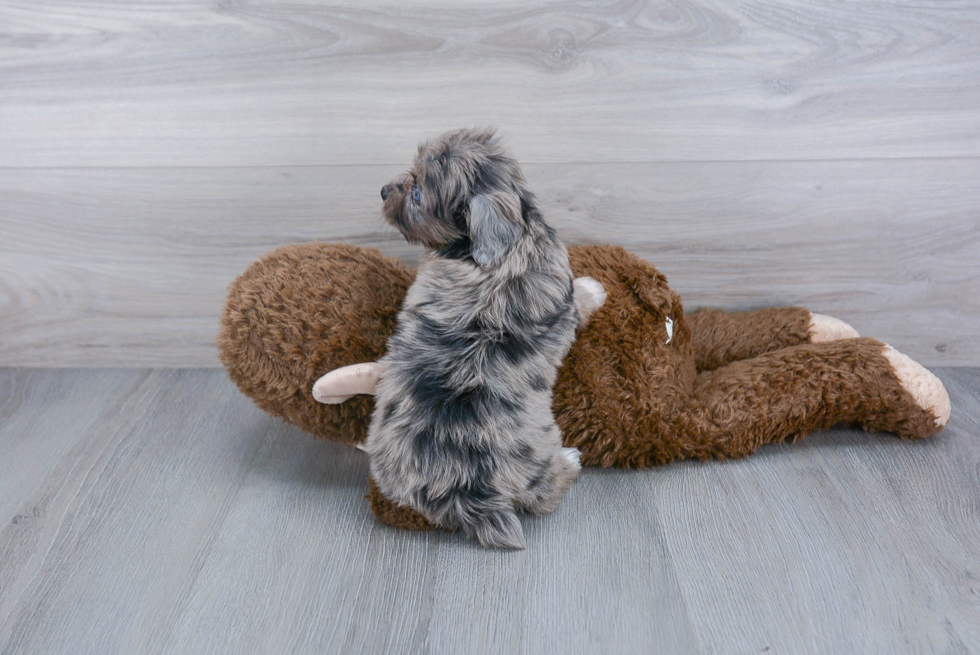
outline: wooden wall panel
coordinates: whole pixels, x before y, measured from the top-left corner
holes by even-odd
[[[876,336],[930,365],[980,365],[976,326],[980,320],[980,184],[980,159],[928,161],[768,162],[529,165],[525,170],[546,214],[569,243],[617,242],[658,264],[690,308],[704,304],[734,309],[799,304],[846,319],[864,334]],[[4,170],[0,176],[0,197],[5,198],[0,243],[0,364],[18,366],[217,366],[214,338],[227,284],[258,256],[282,244],[321,240],[373,246],[414,263],[418,253],[380,219],[378,188],[401,168],[392,166],[159,169],[58,169]]]
[[[655,261],[691,303],[737,308],[798,302],[841,316],[931,364],[980,364],[977,337],[980,123],[980,9],[972,0],[848,3],[754,0],[627,2],[388,0],[373,3],[263,0],[206,2],[7,0],[0,13],[0,366],[216,365],[213,337],[225,287],[254,257],[280,244],[320,239],[375,245],[410,259],[417,255],[377,220],[379,185],[407,165],[419,139],[457,126],[497,124],[526,170],[547,211],[569,242],[616,241]]]
[[[499,124],[512,133],[518,156],[528,163],[980,156],[980,8],[970,0],[937,3],[924,0],[824,4],[805,0],[454,3],[431,1],[370,3],[192,1],[182,3],[37,0],[6,0],[0,12],[0,166],[243,166],[401,163],[420,136],[463,125]]]

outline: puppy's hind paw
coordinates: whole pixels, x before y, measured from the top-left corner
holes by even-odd
[[[561,453],[564,458],[576,468],[581,469],[581,452],[575,448],[562,448]]]
[[[604,304],[607,294],[602,284],[593,278],[587,276],[574,279],[573,288],[574,298],[580,314],[580,327],[586,325],[589,319],[594,312]]]

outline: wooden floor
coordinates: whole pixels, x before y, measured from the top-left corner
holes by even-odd
[[[524,519],[529,546],[526,552],[488,552],[452,534],[400,532],[375,523],[365,499],[366,458],[348,447],[316,441],[253,408],[219,370],[0,370],[0,653],[529,653],[980,653],[980,369],[939,369],[953,399],[953,419],[941,435],[918,444],[847,429],[821,433],[793,446],[771,446],[743,461],[677,464],[649,471],[586,470],[553,516]]]

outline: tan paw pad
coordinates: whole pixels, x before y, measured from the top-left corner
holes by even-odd
[[[828,315],[812,313],[809,330],[810,340],[811,343],[821,343],[860,337],[859,333],[852,327],[848,324],[841,320]]]
[[[905,389],[910,393],[918,405],[933,414],[936,418],[935,423],[937,427],[945,426],[949,419],[951,410],[949,397],[941,380],[921,365],[906,355],[887,345],[883,353],[890,363],[893,370]]]

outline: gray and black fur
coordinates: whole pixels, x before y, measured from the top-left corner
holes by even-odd
[[[573,278],[564,246],[541,216],[517,163],[504,154],[492,131],[459,130],[421,145],[412,170],[383,187],[384,217],[410,241],[427,247],[400,314],[396,331],[388,342],[383,375],[365,448],[371,458],[371,474],[381,493],[395,502],[411,506],[438,525],[459,530],[488,547],[525,548],[524,536],[515,508],[541,514],[553,511],[579,472],[578,451],[562,448],[561,434],[551,411],[551,393],[558,367],[573,342],[580,315],[573,296]]]

